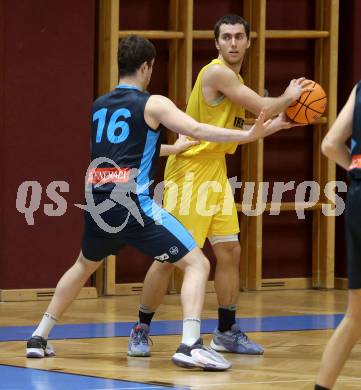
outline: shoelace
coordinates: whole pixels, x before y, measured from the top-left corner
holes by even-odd
[[[248,343],[250,341],[248,337],[243,331],[239,330],[238,331],[233,333],[234,340],[238,343],[238,341],[242,341],[246,343]]]
[[[47,340],[39,336],[36,336],[31,338],[31,341],[36,344],[40,344],[41,348],[45,349],[47,346]]]
[[[142,328],[138,329],[135,329],[134,332],[134,336],[133,340],[134,344],[138,345],[139,344],[144,344],[148,345],[148,340],[150,341],[151,345],[153,345],[153,341],[152,340],[149,336],[147,332]]]

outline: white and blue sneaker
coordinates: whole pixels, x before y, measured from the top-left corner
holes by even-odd
[[[128,344],[128,351],[126,355],[136,357],[147,357],[151,355],[149,345],[149,341],[151,341],[149,337],[149,325],[142,323],[136,323],[132,329],[131,332]]]
[[[182,343],[178,348],[175,354],[173,355],[172,360],[173,363],[178,366],[189,369],[194,368],[200,368],[206,371],[225,371],[231,367],[231,363],[226,360],[222,355],[213,350],[209,348],[204,346],[201,337],[191,346]]]
[[[216,351],[223,352],[228,352],[240,354],[258,355],[262,355],[264,352],[263,348],[258,344],[249,339],[247,335],[243,332],[239,328],[238,324],[233,324],[230,330],[224,332],[220,332],[217,328],[213,333],[213,337],[210,345],[212,349]]]

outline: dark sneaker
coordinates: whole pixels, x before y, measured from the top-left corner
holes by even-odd
[[[238,323],[233,325],[230,331],[220,332],[217,328],[213,334],[213,338],[210,345],[212,349],[221,352],[229,352],[241,354],[260,355],[264,353],[263,348],[258,344],[249,339],[247,335],[239,329]]]
[[[47,343],[47,340],[40,336],[33,336],[27,341],[26,356],[26,357],[33,358],[39,358],[50,357],[55,356],[55,352],[53,348],[50,344]]]
[[[149,337],[149,325],[141,323],[136,323],[132,329],[131,332],[128,344],[128,353],[127,351],[128,356],[139,357],[146,357],[151,355],[149,345],[149,341],[151,341]]]
[[[188,346],[184,344],[181,344],[172,358],[172,361],[174,364],[183,368],[200,368],[206,371],[224,371],[230,368],[231,364],[220,354],[209,348],[204,346],[201,337],[192,346]]]

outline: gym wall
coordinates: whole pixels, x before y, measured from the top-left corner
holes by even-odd
[[[93,0],[51,2],[43,0],[1,0],[0,5],[0,122],[2,138],[0,145],[0,181],[2,185],[0,215],[0,289],[54,287],[62,274],[73,262],[79,252],[82,229],[82,211],[73,204],[83,203],[84,173],[89,161],[89,113],[95,90],[97,47],[97,2]],[[312,221],[309,214],[305,220],[300,220],[292,213],[283,213],[278,217],[264,216],[263,278],[311,277],[311,249]],[[305,127],[276,135],[265,141],[264,181],[302,181],[312,179],[312,130]],[[313,43],[306,41],[274,41],[267,44],[266,65],[266,88],[274,96],[281,93],[290,79],[299,75],[313,77]],[[358,0],[340,1],[339,90],[339,108],[343,105],[354,83],[361,78],[361,29],[356,18],[361,12],[361,4]],[[120,23],[121,29],[168,29],[168,0],[141,1],[135,2],[121,1]],[[313,28],[313,1],[288,2],[280,0],[269,0],[267,28]],[[194,12],[194,29],[211,29],[216,19],[227,12],[241,13],[242,2],[236,1],[196,0]],[[128,247],[120,253],[117,271],[117,282],[141,282],[151,260]],[[26,181],[38,182],[42,189],[39,207],[34,213],[34,225],[28,225],[24,215],[16,210],[16,199],[19,186]],[[159,40],[155,42],[158,51],[156,67],[150,89],[154,93],[167,94],[168,51],[167,42]],[[55,204],[46,194],[47,186],[54,181],[69,182],[69,192],[61,193],[68,206],[63,216],[52,217],[45,214],[44,204]],[[203,65],[216,56],[213,42],[200,40],[194,43],[193,79]],[[343,232],[343,216],[339,216],[336,225],[336,276],[346,276]],[[240,176],[238,163],[241,153],[240,149],[229,161],[229,174]],[[345,180],[344,173],[338,170],[338,179]],[[294,193],[290,192],[285,200],[294,200]],[[212,257],[211,250],[207,247],[207,254]],[[177,102],[181,107],[185,102]]]

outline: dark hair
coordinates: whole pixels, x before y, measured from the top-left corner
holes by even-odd
[[[144,62],[148,62],[149,66],[156,55],[156,50],[153,44],[149,40],[136,35],[130,35],[119,42],[118,55],[118,65],[119,77],[122,77],[134,74]]]
[[[250,37],[250,26],[248,22],[244,19],[238,15],[234,14],[228,14],[226,15],[225,15],[216,22],[214,26],[214,33],[215,39],[218,43],[218,40],[220,32],[220,26],[223,24],[229,24],[231,25],[240,24],[244,26],[245,32],[248,40]]]

